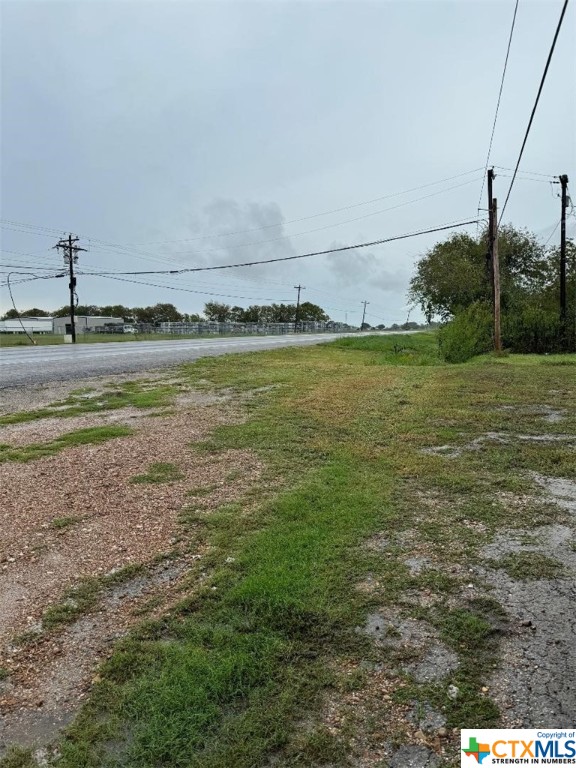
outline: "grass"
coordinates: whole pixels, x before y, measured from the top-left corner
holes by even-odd
[[[194,450],[216,453],[232,449],[255,450],[266,468],[262,483],[242,502],[226,505],[209,514],[198,488],[182,534],[192,548],[207,544],[206,578],[161,619],[147,622],[119,645],[100,671],[100,681],[62,742],[59,768],[185,766],[192,768],[251,768],[275,760],[284,767],[348,764],[350,744],[329,734],[320,714],[328,696],[337,711],[344,693],[342,670],[361,661],[382,665],[394,680],[396,663],[390,652],[372,645],[357,629],[374,607],[394,608],[407,617],[429,622],[458,656],[459,668],[440,684],[419,684],[406,675],[391,704],[378,701],[368,716],[358,715],[354,735],[359,750],[381,747],[382,722],[398,743],[406,738],[392,707],[403,701],[430,701],[446,711],[450,728],[495,726],[500,715],[481,687],[499,661],[499,639],[507,618],[504,608],[477,584],[476,600],[463,599],[470,565],[479,561],[482,546],[505,528],[529,529],[559,519],[560,511],[537,502],[508,506],[526,490],[526,470],[574,478],[576,471],[558,446],[520,442],[484,444],[481,449],[450,460],[421,450],[447,441],[464,444],[496,427],[514,433],[553,431],[558,426],[544,423],[536,414],[502,412],[501,404],[542,404],[544,393],[554,389],[554,404],[568,412],[560,431],[576,426],[570,366],[544,366],[513,356],[450,367],[438,361],[433,334],[410,336],[347,339],[316,348],[292,349],[201,360],[181,367],[181,380],[192,387],[242,391],[272,387],[251,402],[246,422],[223,426]],[[403,561],[417,553],[434,559],[434,567],[412,576]],[[369,671],[354,678],[354,696],[369,696],[372,683]],[[382,553],[364,545],[366,541],[383,533],[390,544]],[[406,598],[421,595],[436,597],[432,608]],[[455,702],[445,695],[449,683],[460,688]],[[371,592],[356,588],[370,575]]]
[[[538,552],[514,552],[506,555],[497,562],[498,567],[502,568],[513,578],[519,580],[555,579],[562,575],[564,571],[562,563]]]
[[[55,518],[50,522],[50,527],[56,530],[62,530],[74,525],[79,522],[81,518],[74,516],[65,516],[61,517]]]
[[[133,430],[125,426],[116,425],[112,426],[87,428],[69,432],[49,442],[33,444],[19,447],[14,447],[0,444],[0,462],[25,462],[53,455],[69,447],[91,444],[99,444],[115,438],[123,437],[133,434]]]
[[[142,409],[150,409],[170,406],[177,391],[173,385],[169,384],[148,385],[144,382],[127,382],[115,387],[109,387],[100,393],[92,391],[78,390],[72,393],[64,400],[42,408],[29,411],[20,411],[0,416],[0,424],[14,424],[49,418],[63,418],[72,417],[89,413],[96,413],[130,407]]]
[[[48,631],[73,622],[96,606],[101,595],[105,590],[129,580],[146,571],[143,565],[129,565],[113,573],[99,577],[84,577],[68,590],[61,602],[53,604],[46,609],[42,617],[42,631]]]
[[[169,483],[177,481],[185,477],[175,464],[169,463],[152,463],[149,468],[147,473],[135,476],[130,481],[131,483],[142,484]]]

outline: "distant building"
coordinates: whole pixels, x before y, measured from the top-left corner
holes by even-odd
[[[124,324],[124,318],[100,316],[75,316],[75,322],[76,334],[105,332],[107,328],[112,332],[122,332]],[[70,315],[63,317],[57,317],[53,319],[53,332],[56,334],[62,334],[71,333],[71,326]]]
[[[0,320],[0,333],[19,334],[29,333],[44,334],[49,334],[53,333],[53,317],[22,317],[20,318]]]

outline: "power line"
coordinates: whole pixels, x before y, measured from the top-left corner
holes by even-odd
[[[433,182],[375,198],[369,200],[314,214],[289,220],[283,222],[252,228],[230,232],[210,235],[204,235],[191,238],[187,238],[157,241],[150,241],[135,243],[131,245],[148,245],[186,242],[230,236],[265,230],[320,217],[367,205],[387,199],[396,197],[443,183],[475,173],[483,169],[480,167],[475,169]]]
[[[479,211],[484,188],[485,179],[490,157],[500,104],[507,68],[508,61],[515,24],[519,1],[520,0],[516,0],[509,37],[507,47],[503,70],[500,85],[495,113],[484,170],[482,178],[482,185],[478,203],[478,209]]]
[[[557,26],[541,80],[539,86],[536,98],[530,117],[516,164],[513,175],[500,216],[500,222],[502,222],[505,210],[515,181],[519,166],[530,131],[549,68],[559,34],[563,21],[568,3],[568,0],[564,0],[561,14]]]
[[[339,222],[287,235],[280,236],[266,240],[254,241],[246,243],[229,246],[226,250],[240,250],[238,249],[263,245],[313,233],[342,226],[395,210],[399,208],[449,192],[467,185],[475,183],[478,179],[473,179],[457,185],[425,195],[415,199],[403,202],[393,206]],[[200,255],[214,253],[219,253],[221,249],[207,249],[199,252],[191,251],[177,251],[174,255]]]
[[[361,216],[308,230],[265,240],[249,242],[228,247],[227,250],[237,250],[243,248],[258,246],[289,239],[345,225],[387,212],[446,193],[475,182],[476,178],[429,194],[412,200],[402,202],[394,206],[365,214]],[[128,245],[118,244],[83,235],[84,238],[96,244],[96,247],[103,247],[114,252],[119,252],[132,257],[167,263],[174,262],[178,260],[164,258],[160,255],[136,249]],[[380,198],[374,200],[385,199],[432,186],[479,171],[481,167],[468,172],[451,177]],[[200,252],[192,251],[178,251],[173,255],[199,255],[219,253],[222,249],[206,249]],[[369,203],[361,203],[335,210],[344,210]],[[315,215],[291,221],[299,221],[326,214],[315,214]],[[42,233],[28,232],[32,234],[39,234],[46,236]],[[266,229],[266,227],[255,229]],[[31,227],[35,225],[25,225]]]
[[[462,222],[446,224],[441,226],[368,242],[297,255],[242,263],[188,268],[176,270],[135,271],[98,273],[102,276],[107,275],[136,275],[159,274],[178,274],[236,268],[296,260],[314,256],[323,255],[378,245],[431,233],[457,228],[478,223],[478,218]]]
[[[526,170],[523,170],[519,173],[527,174],[533,176],[538,176],[543,177],[547,179],[555,179],[558,177],[553,174],[545,174],[538,172],[534,172]],[[500,170],[513,171],[514,169],[497,165],[493,167]]]
[[[215,296],[223,298],[234,298],[247,300],[260,301],[287,302],[291,299],[285,298],[252,297],[224,294],[199,291],[182,287],[172,286],[164,284],[160,284],[120,277],[112,273],[95,273],[82,271],[77,273],[83,276],[98,277],[154,287],[191,293],[207,296]],[[133,274],[131,273],[117,273],[120,274]]]

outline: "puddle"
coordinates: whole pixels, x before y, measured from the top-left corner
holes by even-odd
[[[541,405],[524,406],[506,405],[500,406],[497,410],[507,412],[505,411],[516,413],[523,415],[533,415],[541,417],[546,423],[558,423],[564,419],[566,415],[566,411],[562,409],[558,409],[548,405],[543,404]]]
[[[568,479],[558,478],[541,475],[533,472],[529,474],[535,482],[547,491],[549,499],[566,511],[576,514],[576,482]]]
[[[438,455],[448,458],[458,458],[466,451],[480,451],[486,443],[510,444],[516,441],[542,443],[563,443],[568,445],[576,444],[576,436],[568,434],[547,434],[535,435],[511,433],[499,432],[487,432],[462,446],[446,445],[426,447],[420,450],[421,453],[432,455]]]

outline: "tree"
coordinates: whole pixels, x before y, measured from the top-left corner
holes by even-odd
[[[16,319],[20,317],[20,313],[16,310],[15,309],[11,309],[6,312],[2,318],[4,320],[12,319]]]
[[[477,302],[488,302],[491,298],[491,289],[488,270],[486,232],[475,238],[467,234],[454,234],[428,251],[418,263],[416,273],[410,284],[409,298],[415,303],[419,304],[429,323],[436,314],[445,320]],[[499,230],[499,253],[501,280],[501,303],[503,311],[541,294],[549,278],[548,261],[546,250],[531,233],[504,224]]]
[[[204,306],[204,313],[208,320],[218,322],[225,322],[231,320],[231,309],[230,305],[216,302],[207,302]]]
[[[51,317],[50,313],[44,310],[39,308],[34,307],[23,311],[22,316],[35,317]]]
[[[304,302],[300,305],[299,314],[299,320],[303,321],[326,322],[330,320],[328,315],[321,307],[310,302]]]

